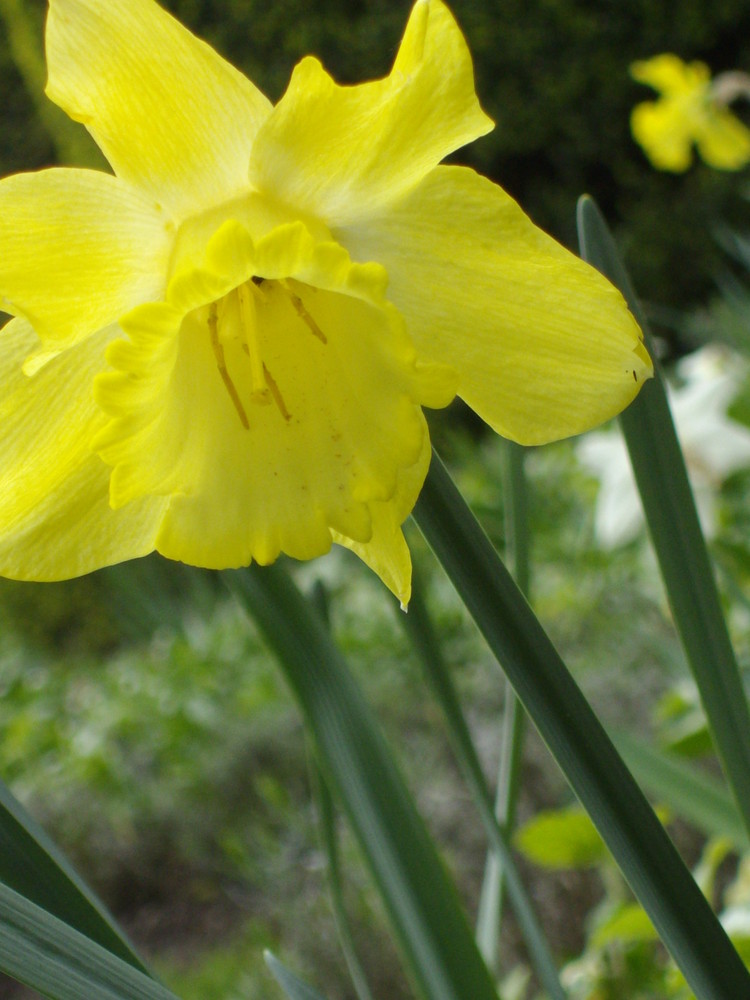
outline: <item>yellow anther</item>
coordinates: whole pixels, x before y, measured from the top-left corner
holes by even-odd
[[[218,312],[216,303],[212,303],[209,307],[208,323],[212,348],[220,375],[244,428],[249,430],[249,422],[233,382],[227,370],[223,348],[219,341],[218,332]]]

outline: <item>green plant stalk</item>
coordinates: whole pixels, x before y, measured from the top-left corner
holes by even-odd
[[[525,470],[525,448],[511,441],[504,441],[502,479],[505,508],[504,513],[505,549],[507,563],[520,590],[525,594],[529,594],[530,582],[530,545],[528,515],[528,487]]]
[[[333,799],[325,775],[315,760],[313,779],[319,816],[319,826],[321,845],[326,855],[328,880],[332,908],[338,937],[356,996],[360,1000],[374,1000],[356,949],[345,906],[339,861],[338,843],[336,832],[336,820]]]
[[[0,971],[37,991],[50,1000],[179,1000],[176,996],[154,980],[6,886],[0,882]]]
[[[750,995],[750,976],[721,926],[650,807],[523,596],[451,480],[441,461],[435,455],[413,516],[514,687],[525,708],[585,809],[592,819],[624,875],[699,1000],[731,1000]]]
[[[477,948],[461,905],[373,716],[345,662],[311,605],[305,600],[281,563],[266,567],[254,565],[243,571],[226,571],[222,576],[250,615],[254,617],[277,658],[314,737],[321,766],[343,806],[384,903],[393,932],[420,994],[429,1000],[497,1000],[497,994]]]
[[[746,827],[750,832],[750,713],[725,620],[661,375],[655,364],[655,377],[644,386],[634,403],[619,417],[642,502],[653,547],[656,553],[675,622],[706,713],[709,730]],[[653,358],[648,326],[608,228],[592,199],[586,198],[579,201],[578,220],[581,254],[619,288],[640,325]]]
[[[521,591],[528,596],[530,580],[530,552],[528,518],[528,491],[524,467],[525,453],[523,447],[506,440],[503,451],[503,480],[506,560]],[[495,803],[495,818],[508,835],[514,828],[525,732],[525,713],[507,677],[503,700],[504,706]],[[476,934],[480,949],[491,970],[497,970],[499,958],[499,940],[504,890],[504,872],[502,859],[497,852],[490,852],[487,857],[479,901]]]
[[[525,712],[510,683],[506,677],[501,732],[501,740],[496,793],[494,807],[494,817],[505,837],[510,838],[514,829],[517,797],[519,787],[526,722]],[[480,894],[476,927],[476,936],[479,947],[490,969],[497,973],[499,966],[499,948],[502,913],[507,880],[506,864],[498,850],[490,850],[487,855]]]
[[[499,860],[517,920],[535,970],[543,987],[551,1000],[564,1000],[566,995],[561,985],[551,952],[517,868],[507,836],[507,831],[503,829],[496,818],[491,797],[484,780],[482,769],[437,637],[421,594],[419,580],[415,579],[408,615],[400,615],[422,664],[425,677],[446,718],[451,744],[480,815],[492,852],[490,856]],[[497,929],[497,918],[492,926]]]

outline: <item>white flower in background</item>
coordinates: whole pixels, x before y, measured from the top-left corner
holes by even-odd
[[[704,534],[711,538],[716,530],[716,494],[722,483],[734,472],[750,466],[750,429],[727,416],[727,410],[738,392],[745,369],[743,361],[730,351],[717,345],[709,345],[681,360],[676,367],[681,386],[668,389],[670,404],[687,466]],[[577,459],[600,481],[595,517],[595,534],[601,546],[608,550],[627,543],[636,537],[643,526],[644,518],[625,443],[618,429],[587,434],[576,446]]]

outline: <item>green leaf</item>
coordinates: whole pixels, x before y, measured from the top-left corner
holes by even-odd
[[[659,701],[655,715],[658,739],[665,748],[686,757],[695,757],[713,753],[714,746],[697,690],[692,688],[685,692],[679,688],[674,688],[667,692]]]
[[[0,971],[37,991],[50,1000],[178,1000],[174,995],[158,983],[11,889],[0,883]]]
[[[143,972],[148,971],[124,934],[92,891],[74,871],[64,856],[43,830],[28,814],[4,784],[0,781],[0,881],[9,887]]]
[[[614,737],[615,744],[634,774],[651,795],[668,805],[680,816],[708,836],[728,837],[740,852],[750,848],[750,840],[734,801],[720,782],[699,771],[682,757],[655,748],[625,733],[617,733]]]
[[[675,622],[703,703],[712,737],[747,829],[750,830],[750,713],[720,602],[714,577],[661,375],[655,364],[655,377],[647,383],[620,419],[652,541],[657,556]],[[582,256],[609,278],[623,293],[650,346],[650,334],[636,296],[604,220],[591,198],[580,200],[577,213]]]
[[[597,865],[608,858],[608,853],[601,837],[587,814],[579,806],[565,809],[542,811],[516,832],[515,844],[529,859],[539,866],[552,869],[571,868],[584,868]]]
[[[527,711],[659,933],[698,998],[728,1000],[750,995],[750,976],[643,795],[633,779],[540,624],[455,487],[438,457],[434,457],[413,515],[509,679]]]
[[[396,939],[421,994],[429,1000],[497,1000],[497,994],[478,951],[461,905],[370,709],[343,658],[312,608],[299,592],[281,563],[266,567],[254,565],[245,570],[224,572],[224,578],[249,613],[254,617],[276,655],[314,736],[321,765],[344,808],[383,901]]]
[[[651,922],[642,907],[635,903],[628,903],[621,906],[598,926],[592,936],[591,945],[596,948],[600,948],[612,942],[631,944],[654,941],[658,940],[658,936]]]
[[[321,994],[306,984],[277,960],[270,951],[266,951],[264,957],[269,969],[274,977],[286,994],[289,1000],[326,1000]]]

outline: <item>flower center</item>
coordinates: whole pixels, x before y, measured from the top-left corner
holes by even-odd
[[[250,363],[250,385],[249,398],[252,403],[263,405],[274,403],[285,421],[292,419],[277,383],[263,360],[260,341],[259,307],[268,301],[267,289],[272,285],[281,290],[290,305],[316,338],[326,345],[327,339],[301,299],[284,279],[269,281],[254,277],[209,306],[208,315],[208,327],[211,344],[219,374],[244,428],[249,429],[250,423],[239,392],[228,370],[224,346],[232,340],[238,340]]]

